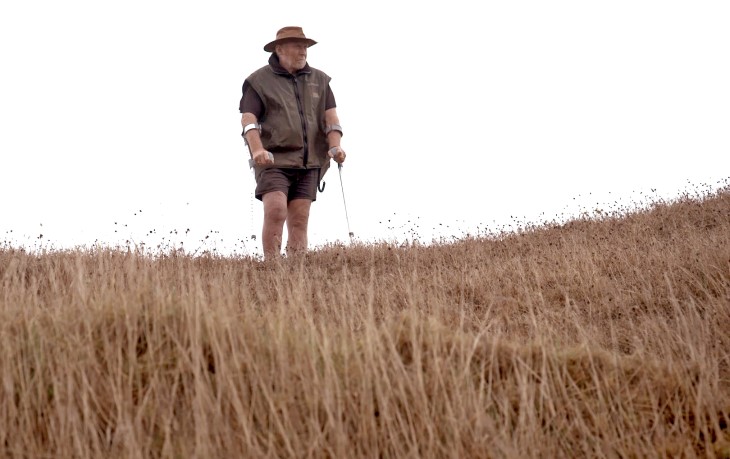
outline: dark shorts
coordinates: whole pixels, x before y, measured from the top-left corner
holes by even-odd
[[[264,194],[274,191],[280,191],[287,195],[287,202],[296,199],[309,199],[315,202],[320,173],[320,169],[296,169],[274,168],[267,168],[262,170],[256,178],[257,183],[255,193],[256,198],[261,200]]]

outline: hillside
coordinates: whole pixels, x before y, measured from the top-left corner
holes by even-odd
[[[478,236],[442,244],[395,246],[387,243],[325,247],[296,258],[266,263],[251,258],[195,257],[176,252],[153,256],[123,250],[85,249],[32,253],[8,246],[0,251],[0,456],[7,457],[569,457],[730,457],[730,187],[705,196],[687,196],[632,212],[529,227],[518,232]]]

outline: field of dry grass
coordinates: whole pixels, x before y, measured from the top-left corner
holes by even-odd
[[[0,252],[0,458],[140,458],[323,457],[340,458],[495,457],[730,457],[730,187],[698,198],[687,196],[631,213],[531,227],[517,233],[468,238],[443,244],[398,246],[383,244],[324,247],[301,257],[266,263],[251,258],[193,257],[178,253],[153,256],[113,249],[60,250],[35,253],[6,246]]]

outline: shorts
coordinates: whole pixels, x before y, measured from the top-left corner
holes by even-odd
[[[312,201],[316,201],[316,196],[320,174],[320,168],[308,169],[278,168],[265,168],[256,176],[256,184],[255,195],[258,200],[262,200],[264,194],[274,191],[282,191],[287,197],[287,202],[296,199],[308,199]]]

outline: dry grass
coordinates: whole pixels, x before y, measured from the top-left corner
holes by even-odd
[[[325,247],[300,258],[267,264],[248,258],[194,257],[174,253],[154,257],[120,250],[87,249],[34,254],[8,247],[0,251],[0,454],[4,457],[52,458],[408,457],[730,457],[730,188],[697,199],[688,197],[624,215],[534,227],[521,232],[467,239],[442,245],[397,247],[386,244]]]

